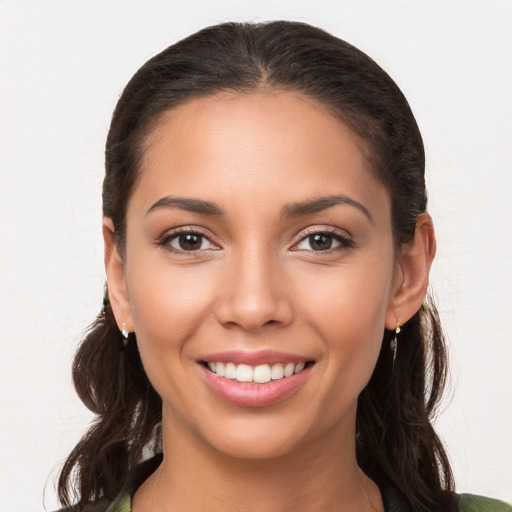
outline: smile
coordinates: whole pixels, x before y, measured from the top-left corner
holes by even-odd
[[[283,364],[281,363],[271,364],[262,364],[255,366],[251,366],[247,364],[236,364],[232,362],[225,363],[223,362],[210,362],[206,363],[209,370],[213,373],[220,377],[241,382],[262,384],[281,379],[287,378],[304,370],[306,366],[312,364],[312,362],[302,362],[296,363],[291,362]]]
[[[209,355],[199,360],[206,383],[213,393],[224,401],[237,406],[254,408],[273,405],[289,398],[301,389],[308,380],[312,369],[316,362],[306,357],[298,355],[273,351],[246,352],[240,351],[230,351]]]

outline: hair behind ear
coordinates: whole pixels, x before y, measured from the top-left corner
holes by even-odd
[[[396,361],[393,366],[393,355],[389,344],[394,335],[393,331],[386,331],[376,368],[369,383],[360,395],[357,416],[358,440],[358,461],[362,469],[378,481],[384,476],[402,491],[412,505],[412,510],[420,512],[430,512],[434,510],[450,510],[450,491],[455,487],[448,457],[441,442],[434,429],[432,423],[447,378],[447,355],[437,310],[430,300],[429,306],[424,306],[403,326],[399,335]]]
[[[142,365],[134,335],[124,347],[111,307],[107,304],[104,311],[99,315],[79,346],[74,360],[73,377],[76,390],[82,401],[98,417],[65,461],[58,482],[59,500],[63,506],[69,507],[78,499],[77,505],[82,506],[87,502],[103,498],[114,499],[126,483],[133,470],[142,460],[143,450],[148,444],[154,447],[159,441],[155,436],[154,428],[161,419],[161,400],[148,381]]]

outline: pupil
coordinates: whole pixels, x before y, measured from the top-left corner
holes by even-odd
[[[187,234],[185,235],[180,235],[179,240],[179,244],[181,249],[188,250],[195,250],[200,248],[201,244],[201,237],[195,234]]]
[[[310,236],[310,244],[313,250],[326,250],[331,248],[332,242],[332,237],[327,235],[319,234],[314,235]]]

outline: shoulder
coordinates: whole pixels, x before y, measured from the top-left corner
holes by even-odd
[[[459,512],[512,512],[512,506],[502,501],[472,494],[463,494],[460,496],[459,507]]]

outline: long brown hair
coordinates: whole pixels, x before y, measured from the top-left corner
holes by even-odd
[[[115,109],[106,145],[106,174],[103,186],[103,215],[112,219],[119,253],[124,254],[127,203],[138,176],[146,137],[167,111],[189,100],[225,90],[242,92],[268,88],[301,92],[326,106],[330,112],[360,136],[376,176],[385,184],[391,196],[393,232],[397,246],[412,239],[418,214],[425,211],[427,201],[424,177],[425,158],[421,135],[408,103],[396,84],[372,59],[351,45],[317,28],[302,23],[280,21],[259,24],[229,23],[207,28],[171,46],[145,63],[128,83]],[[430,422],[443,390],[447,370],[445,346],[436,309],[431,303],[423,306],[403,328],[400,337],[400,352],[393,369],[389,340],[392,333],[384,331],[381,353],[371,380],[359,397],[357,417],[357,458],[362,469],[377,480],[386,478],[402,491],[414,511],[448,510],[449,491],[453,489],[453,479],[447,455]],[[158,428],[161,417],[161,400],[144,374],[134,334],[125,347],[107,299],[104,308],[81,343],[74,360],[73,375],[77,391],[84,404],[96,414],[96,420],[69,456],[62,469],[58,485],[59,498],[63,505],[113,498],[122,490],[147,452],[160,443]]]

